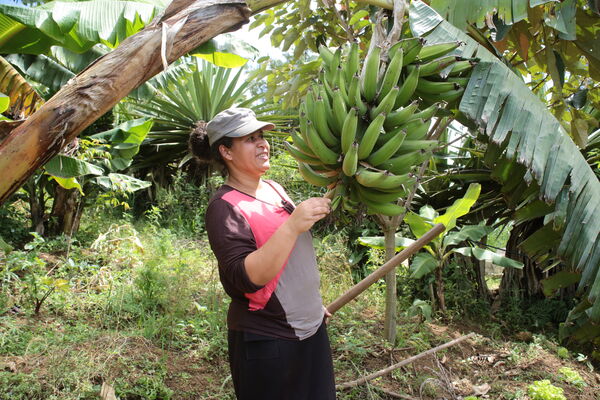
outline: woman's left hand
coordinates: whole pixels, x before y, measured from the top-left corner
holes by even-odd
[[[325,323],[328,324],[332,315],[323,304],[323,308],[325,317]]]

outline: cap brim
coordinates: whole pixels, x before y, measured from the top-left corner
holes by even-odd
[[[242,137],[250,134],[255,132],[259,130],[273,130],[275,127],[275,125],[271,123],[263,121],[255,120],[237,129],[236,131],[228,133],[226,136],[231,137]]]

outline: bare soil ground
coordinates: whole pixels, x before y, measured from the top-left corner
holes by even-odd
[[[475,336],[432,356],[427,356],[364,385],[339,391],[338,399],[461,399],[469,395],[492,399],[527,399],[527,388],[533,381],[548,379],[555,385],[562,388],[567,399],[600,400],[600,375],[587,365],[572,358],[559,358],[554,343],[525,335],[526,341],[493,340],[482,335]],[[105,333],[90,341],[68,345],[61,349],[22,356],[0,356],[0,367],[6,372],[33,374],[40,382],[57,388],[61,386],[59,370],[80,369],[78,379],[87,380],[97,386],[120,379],[134,382],[145,376],[162,374],[164,384],[173,391],[173,399],[185,400],[208,399],[233,399],[232,386],[229,376],[225,350],[215,352],[210,356],[195,351],[161,348],[145,338],[126,336],[116,332]],[[379,370],[419,353],[414,346],[392,349],[382,342],[371,345],[360,357],[345,349],[333,347],[337,384],[349,381]],[[430,348],[469,333],[468,327],[436,324],[421,324],[431,339]],[[585,386],[579,387],[565,381],[559,372],[561,367],[568,367],[578,372],[585,382]],[[371,327],[376,336],[382,325],[378,323]]]

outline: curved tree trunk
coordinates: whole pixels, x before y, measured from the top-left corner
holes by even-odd
[[[175,0],[165,11],[141,31],[123,41],[118,48],[97,60],[74,78],[22,124],[13,130],[0,144],[0,169],[4,177],[0,181],[0,204],[21,186],[36,169],[58,154],[62,147],[73,140],[79,133],[111,108],[131,91],[164,69],[162,55],[168,64],[219,34],[235,30],[248,22],[251,14],[283,2],[282,0],[267,0],[249,1],[251,9],[244,2],[237,0]]]

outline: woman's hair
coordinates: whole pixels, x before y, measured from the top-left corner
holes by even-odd
[[[233,141],[231,137],[223,137],[211,145],[210,146],[206,128],[207,123],[203,121],[198,121],[190,134],[188,142],[188,148],[190,152],[199,162],[209,164],[216,164],[220,167],[226,170],[226,165],[223,160],[219,151],[219,146],[223,145],[228,148],[231,148]]]

